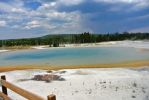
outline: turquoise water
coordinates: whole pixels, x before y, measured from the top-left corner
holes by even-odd
[[[106,64],[110,63],[114,63],[126,61],[145,60],[149,60],[149,53],[148,51],[144,52],[139,50],[140,49],[121,47],[89,47],[85,48],[56,48],[40,50],[28,50],[14,51],[2,53],[0,53],[0,66],[5,66],[24,65],[40,64],[55,65],[76,65],[93,64],[99,64],[106,63]]]

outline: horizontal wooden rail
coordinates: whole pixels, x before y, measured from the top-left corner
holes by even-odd
[[[0,92],[0,97],[1,97],[5,100],[12,100],[9,96],[8,98],[7,89],[8,88],[13,91],[22,96],[25,98],[29,99],[30,100],[43,100],[45,99],[41,97],[28,91],[26,91],[26,90],[14,85],[7,81],[6,80],[5,76],[3,76],[5,75],[1,76],[0,83],[1,81],[2,88],[2,92]],[[49,95],[47,97],[48,100],[56,100],[56,96],[53,94]]]
[[[30,100],[45,100],[43,98],[37,95],[23,89],[8,82],[4,80],[1,80],[1,84],[6,87],[17,93],[26,98]]]
[[[0,97],[1,97],[5,100],[13,100],[5,94],[1,92],[0,93]]]

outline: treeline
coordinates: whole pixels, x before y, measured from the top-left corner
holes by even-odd
[[[20,39],[14,39],[4,40],[0,40],[0,47],[5,46],[26,46],[30,45],[28,46],[39,45],[44,45],[55,46],[55,47],[60,45],[58,44],[73,43],[91,43],[107,41],[112,41],[129,40],[149,40],[149,33],[130,33],[126,32],[122,33],[106,34],[92,34],[88,32],[85,32],[81,34],[68,34],[52,35],[48,35],[41,37],[34,38]]]

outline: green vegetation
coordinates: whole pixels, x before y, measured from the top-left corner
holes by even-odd
[[[4,40],[0,40],[0,47],[4,46],[8,47],[13,46],[25,46],[42,45],[47,45],[57,47],[60,45],[58,44],[73,43],[93,43],[107,41],[112,41],[129,40],[149,40],[149,33],[130,33],[126,32],[122,33],[106,34],[92,34],[88,32],[85,32],[81,34],[68,34],[52,35],[48,35],[41,37],[34,38],[20,39],[14,39]]]

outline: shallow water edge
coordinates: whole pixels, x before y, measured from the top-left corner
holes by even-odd
[[[38,69],[53,70],[68,69],[72,69],[87,68],[137,68],[146,66],[149,67],[149,60],[143,60],[139,61],[135,61],[123,62],[118,63],[104,64],[96,64],[80,65],[65,66],[61,66],[47,65],[45,64],[41,65],[37,64],[39,65],[33,64],[35,65],[27,65],[11,66],[0,66],[0,72],[10,71],[17,70],[33,69]]]

